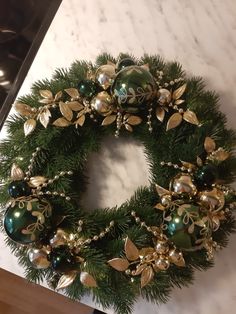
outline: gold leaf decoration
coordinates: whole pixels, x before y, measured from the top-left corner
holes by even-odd
[[[77,124],[81,126],[82,127],[85,121],[85,115],[81,115],[75,122],[75,124]]]
[[[161,107],[157,107],[156,110],[156,115],[157,119],[161,122],[163,122],[165,115],[165,110]]]
[[[112,124],[116,119],[116,115],[110,115],[106,117],[105,117],[103,121],[102,122],[102,126],[106,126]]]
[[[39,120],[44,127],[47,128],[51,115],[51,111],[50,113],[49,109],[45,108],[38,116],[39,118]]]
[[[34,130],[36,126],[36,121],[33,119],[28,119],[24,124],[24,130],[25,136],[27,136],[34,131]]]
[[[127,237],[125,240],[125,253],[128,260],[133,261],[137,260],[139,257],[139,251],[138,249],[132,241]]]
[[[212,157],[214,158],[212,159],[215,159],[219,161],[223,161],[229,158],[230,154],[230,153],[223,150],[224,149],[220,150],[220,149],[216,151],[215,151]]]
[[[172,95],[172,98],[175,100],[179,99],[184,93],[186,89],[187,85],[186,83],[184,84],[175,90]]]
[[[199,125],[199,123],[198,119],[196,115],[193,111],[188,110],[186,111],[185,111],[183,115],[183,119],[189,123],[196,125]]]
[[[108,264],[115,269],[119,271],[124,271],[128,269],[129,265],[129,263],[127,259],[123,258],[115,258],[113,259],[108,261]]]
[[[133,130],[132,126],[126,123],[125,126],[126,129],[130,132],[134,131]]]
[[[67,102],[67,104],[72,111],[79,111],[83,109],[84,107],[85,106],[77,101],[70,101],[72,102]]]
[[[153,207],[162,211],[166,210],[165,209],[165,207],[160,203],[158,203]]]
[[[203,163],[202,159],[198,156],[197,159],[197,164],[200,168],[203,164]]]
[[[145,287],[153,278],[154,276],[154,272],[152,267],[151,266],[147,266],[142,272],[141,277],[141,288]]]
[[[66,127],[72,124],[71,123],[71,122],[67,120],[64,118],[59,118],[53,122],[54,127],[55,126],[62,127]]]
[[[41,185],[47,181],[47,179],[45,177],[41,176],[33,176],[35,177],[31,177],[29,182],[32,187],[37,187]]]
[[[64,289],[65,288],[72,284],[76,278],[78,272],[76,271],[72,271],[68,272],[69,273],[63,275],[60,279],[57,285],[56,290]]]
[[[58,91],[60,92],[57,92],[54,98],[54,101],[57,101],[61,99],[62,95],[62,91]]]
[[[53,97],[53,95],[51,91],[49,90],[40,90],[39,93],[41,96],[42,97],[48,99],[52,99]]]
[[[146,264],[140,264],[137,268],[135,272],[135,275],[140,275],[142,272],[147,266]]]
[[[179,99],[175,101],[174,104],[178,106],[179,105],[185,102],[185,100],[181,99]]]
[[[161,197],[161,196],[170,194],[170,192],[166,189],[157,184],[155,185],[156,189],[156,190],[159,196]]]
[[[97,285],[96,281],[93,276],[86,272],[81,272],[80,276],[80,280],[82,284],[88,287],[97,287]]]
[[[195,165],[189,162],[181,161],[182,165],[188,169],[194,170],[196,167]]]
[[[79,98],[80,95],[79,94],[78,90],[75,88],[68,88],[70,89],[65,89],[65,91],[70,97],[74,99]]]
[[[69,105],[61,101],[59,103],[59,108],[62,115],[69,121],[71,121],[73,117],[73,112],[69,106],[67,106]]]
[[[141,123],[142,121],[143,120],[139,117],[134,115],[132,115],[128,117],[127,122],[131,125],[137,125]]]
[[[169,119],[167,123],[166,131],[167,129],[167,131],[171,129],[175,128],[181,124],[183,118],[181,114],[179,113],[174,113]]]
[[[18,167],[14,162],[11,169],[11,179],[14,181],[22,180],[24,177],[24,173],[20,167]]]
[[[211,138],[210,137],[206,137],[204,143],[204,148],[207,153],[211,153],[216,149],[216,145],[215,141]]]
[[[15,103],[13,107],[14,107],[14,108],[20,115],[24,116],[29,117],[34,113],[33,109],[29,106],[23,103],[18,102],[16,103]]]

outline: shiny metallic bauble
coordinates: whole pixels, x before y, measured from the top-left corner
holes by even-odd
[[[225,203],[225,200],[224,193],[220,190],[216,188],[211,189],[213,190],[207,191],[203,191],[199,193],[199,199],[202,205],[206,207],[211,210],[217,210],[222,209]]]
[[[103,65],[98,68],[95,74],[95,79],[97,83],[105,89],[105,90],[109,88],[113,82],[116,74],[115,71],[115,67],[114,65],[106,64],[107,65]]]
[[[101,115],[104,116],[108,115],[112,110],[112,101],[113,103],[112,97],[106,92],[105,91],[98,93],[91,101],[91,108]]]
[[[197,191],[197,189],[193,182],[192,178],[189,174],[181,173],[180,173],[171,181],[170,188],[173,192],[180,195],[183,194],[187,194],[190,196],[196,195]]]
[[[155,251],[160,254],[164,254],[168,252],[169,248],[169,246],[166,240],[157,240],[157,242],[155,246]]]
[[[170,264],[169,260],[164,256],[159,256],[159,257],[155,262],[155,267],[159,269],[160,270],[167,270],[169,268]]]
[[[157,97],[158,95],[158,101],[160,104],[161,105],[165,105],[170,103],[171,101],[171,92],[169,90],[165,89],[159,89],[158,92]]]
[[[169,252],[169,256],[170,262],[171,262],[178,266],[184,266],[185,264],[185,263],[182,252],[177,249],[171,249]]]
[[[166,195],[161,196],[161,204],[166,207],[170,205],[172,200],[171,195],[166,194]]]
[[[60,246],[65,245],[68,243],[69,239],[69,234],[62,229],[57,229],[53,236],[50,240],[50,244],[52,248],[56,248]]]
[[[30,248],[27,253],[28,258],[32,266],[37,269],[45,269],[49,267],[50,266],[50,262],[48,259],[48,254],[47,250],[42,248],[43,249],[31,248]]]

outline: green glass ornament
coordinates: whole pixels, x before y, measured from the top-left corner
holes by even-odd
[[[135,65],[135,63],[133,59],[129,58],[123,58],[125,59],[121,59],[116,65],[116,68],[117,72],[118,72],[124,69],[125,67]]]
[[[81,96],[89,99],[93,97],[99,90],[99,87],[94,81],[90,80],[81,80],[78,84],[78,90]]]
[[[41,239],[47,234],[47,231],[50,227],[51,206],[47,200],[30,197],[27,198],[13,201],[10,206],[7,210],[5,214],[4,221],[4,227],[6,232],[10,239],[18,243],[26,245],[32,243]]]
[[[27,196],[31,194],[31,190],[29,186],[25,181],[20,180],[18,181],[14,181],[9,184],[8,188],[8,192],[11,197],[16,198],[24,196]]]
[[[112,92],[116,100],[121,108],[128,112],[138,112],[141,108],[145,108],[149,104],[150,104],[156,95],[157,87],[154,78],[148,70],[141,66],[128,66],[119,72],[116,77],[112,86]]]
[[[203,238],[200,232],[202,228],[198,226],[193,224],[193,221],[196,221],[200,219],[200,215],[199,206],[191,205],[184,210],[186,211],[181,211],[175,210],[169,214],[171,218],[167,223],[166,233],[170,241],[174,243],[178,248],[185,249],[192,249],[197,248],[197,240]]]
[[[206,164],[198,169],[194,174],[194,180],[196,184],[199,189],[203,189],[207,188],[208,189],[212,187],[212,186],[216,181],[218,177],[218,170],[216,166],[212,164]]]
[[[70,251],[68,247],[69,246],[59,246],[61,247],[54,248],[50,254],[49,257],[50,262],[52,267],[55,271],[63,273],[68,272],[74,270],[78,267],[78,262],[77,264],[76,258]]]

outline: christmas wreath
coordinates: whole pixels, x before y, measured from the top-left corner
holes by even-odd
[[[31,94],[20,98],[14,105],[17,114],[12,116],[7,122],[9,136],[0,144],[1,160],[0,174],[1,178],[0,200],[3,218],[2,228],[7,234],[6,241],[25,268],[26,276],[30,281],[39,282],[45,279],[53,289],[64,289],[65,294],[76,299],[91,292],[95,300],[105,308],[112,307],[120,314],[131,313],[133,304],[140,293],[142,297],[155,302],[165,302],[173,286],[186,286],[192,281],[194,269],[204,270],[213,265],[212,259],[215,250],[226,246],[229,234],[235,231],[235,220],[232,213],[235,206],[235,192],[225,184],[233,182],[236,166],[236,159],[232,154],[236,137],[234,131],[225,128],[226,117],[218,110],[218,97],[214,92],[206,91],[201,78],[187,78],[180,65],[175,62],[166,63],[159,57],[146,55],[139,60],[122,53],[117,60],[105,53],[98,57],[95,64],[75,61],[69,69],[57,69],[52,80],[43,80],[33,85]],[[86,164],[89,153],[98,151],[104,138],[111,134],[115,136],[132,136],[143,144],[150,171],[150,185],[138,189],[133,197],[119,207],[97,209],[92,212],[85,211],[79,203],[87,185]]]

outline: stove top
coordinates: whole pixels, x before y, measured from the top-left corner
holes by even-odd
[[[20,87],[24,80],[43,39],[54,16],[62,0],[0,0],[0,128],[1,128],[6,118],[18,92]]]

